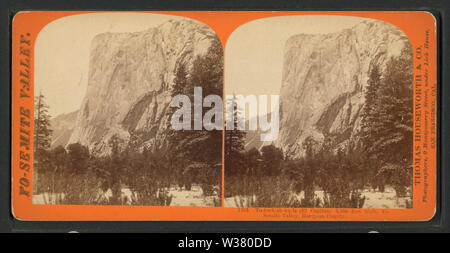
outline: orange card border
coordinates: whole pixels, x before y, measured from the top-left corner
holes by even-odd
[[[13,17],[12,28],[12,127],[11,145],[12,195],[11,199],[12,211],[15,218],[21,220],[46,221],[106,221],[179,220],[191,220],[206,221],[211,220],[288,221],[423,221],[430,220],[436,212],[436,180],[437,176],[436,159],[437,152],[435,143],[428,154],[421,154],[421,158],[428,158],[428,172],[427,201],[423,202],[424,183],[420,184],[413,187],[413,209],[407,209],[300,208],[295,210],[288,208],[275,208],[267,211],[280,214],[293,211],[297,213],[324,214],[315,216],[290,218],[280,216],[266,217],[256,208],[245,209],[220,207],[176,207],[134,206],[44,205],[32,204],[31,197],[19,194],[20,186],[24,187],[24,176],[32,185],[31,170],[26,177],[20,167],[20,151],[29,151],[20,146],[20,132],[21,108],[30,110],[30,118],[33,118],[34,43],[37,36],[44,26],[55,20],[66,16],[90,13],[102,13],[110,11],[32,11],[18,13]],[[301,11],[139,11],[126,11],[130,13],[148,13],[165,14],[186,17],[200,21],[212,28],[218,34],[224,49],[227,40],[232,32],[241,25],[253,20],[270,17],[300,15],[329,15],[350,16],[377,19],[393,24],[407,35],[412,45],[416,60],[416,49],[424,45],[425,31],[429,31],[429,54],[428,79],[430,86],[437,87],[437,48],[436,19],[431,13],[422,11],[332,11],[325,12]],[[20,53],[21,46],[26,49],[26,44],[20,43],[21,35],[30,39],[29,78],[30,98],[20,98],[21,80],[21,69],[23,71],[24,55]],[[437,133],[436,122],[428,122],[428,129]],[[428,96],[429,104],[436,103],[436,96]],[[32,152],[28,153],[32,162]],[[414,87],[414,96],[418,95]],[[426,124],[422,117],[421,124]],[[31,123],[29,131],[33,132]],[[421,144],[415,141],[414,146]],[[418,157],[415,153],[414,159]],[[222,186],[227,183],[223,181]]]

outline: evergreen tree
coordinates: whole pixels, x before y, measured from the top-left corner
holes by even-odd
[[[193,68],[189,80],[191,87],[200,86],[202,87],[202,93],[203,99],[209,95],[217,95],[222,97],[223,77],[223,55],[221,41],[218,39],[212,41],[212,43],[206,54],[201,57],[197,57],[193,64]],[[203,161],[213,165],[221,163],[222,153],[222,130],[204,130],[200,131],[190,131],[192,136],[197,140],[202,140],[192,142],[192,150],[194,153],[189,154],[198,161]],[[202,119],[205,114],[208,109],[205,109],[202,114]],[[192,93],[193,88],[189,89]],[[221,119],[213,119],[217,121]]]
[[[261,160],[262,162],[261,152],[260,154],[259,150],[254,147],[246,152],[245,153],[245,160],[244,158],[245,166],[246,170],[247,168],[247,173],[251,176],[252,176],[256,175],[259,171],[260,165]]]
[[[377,138],[376,130],[376,126],[378,121],[377,109],[378,105],[377,96],[377,92],[380,87],[381,83],[381,74],[378,66],[376,65],[371,69],[367,86],[367,89],[365,93],[365,102],[362,113],[361,134],[363,145],[366,149],[370,147],[371,143],[373,143]]]
[[[362,132],[362,137],[363,143],[366,148],[366,153],[369,157],[368,162],[370,167],[376,167],[375,171],[371,173],[379,187],[383,189],[385,183],[393,184],[399,194],[403,194],[404,189],[412,184],[412,179],[413,109],[413,98],[412,85],[413,81],[412,50],[406,49],[401,52],[400,57],[392,58],[388,61],[385,74],[380,78],[379,70],[374,69],[371,73],[366,94],[366,102],[365,109],[363,113]]]
[[[68,175],[74,176],[72,175],[78,175],[82,174],[86,172],[88,168],[89,160],[90,156],[88,147],[82,145],[78,143],[72,143],[67,146],[67,154],[68,170],[69,168]]]
[[[327,169],[320,165],[323,163],[328,166],[328,162],[323,161],[328,157],[322,153],[324,153],[328,150],[323,150],[319,153],[316,149],[318,145],[317,141],[313,137],[308,137],[303,141],[302,146],[305,151],[305,154],[302,160],[301,164],[302,174],[304,181],[304,192],[305,196],[303,201],[305,206],[314,206],[313,200],[314,202],[315,192],[316,178],[323,179],[323,177],[317,177],[318,172],[325,170]],[[329,145],[323,145],[326,147]]]
[[[45,96],[41,93],[35,98],[34,126],[34,148],[35,152],[42,150],[49,150],[51,143],[51,136],[52,132],[50,124],[50,119],[51,117],[48,112],[49,107],[45,102]]]
[[[380,173],[384,174],[390,179],[389,183],[393,184],[396,189],[398,194],[403,195],[404,188],[412,185],[412,168],[413,146],[413,92],[412,88],[413,80],[413,58],[412,51],[404,49],[398,58],[393,58],[388,62],[385,76],[382,81],[382,85],[378,93],[379,105],[379,110],[380,138],[373,143],[373,149],[379,152],[382,165],[380,169]]]
[[[50,116],[48,111],[49,107],[45,102],[45,97],[41,92],[34,100],[34,141],[33,145],[34,157],[35,165],[34,163],[33,182],[33,193],[37,194],[39,190],[37,187],[39,179],[39,174],[45,172],[50,169],[51,162],[49,148],[50,150],[52,132],[50,124]]]
[[[263,164],[265,174],[269,176],[277,176],[279,175],[281,171],[280,169],[282,160],[283,160],[283,154],[281,150],[273,145],[267,145],[269,146],[264,146],[261,148],[262,158],[264,165]]]
[[[379,106],[378,92],[381,86],[381,73],[378,65],[374,65],[370,72],[365,95],[365,102],[362,113],[361,132],[360,131],[362,147],[365,152],[362,153],[366,157],[364,164],[367,169],[367,173],[363,177],[364,182],[368,182],[375,186],[379,184],[375,180],[380,165],[378,157],[379,153],[372,149],[372,145],[379,137],[380,128],[379,117]]]
[[[221,184],[221,168],[222,152],[222,130],[213,130],[209,131],[205,129],[200,130],[173,130],[169,122],[168,148],[171,152],[178,155],[172,158],[173,162],[178,163],[177,167],[182,167],[186,170],[188,166],[194,163],[204,164],[211,170],[207,173],[202,173],[195,179],[201,182],[209,182],[215,185]],[[174,84],[172,90],[172,97],[180,94],[188,96],[191,102],[191,111],[192,112],[191,123],[192,129],[194,125],[194,87],[202,87],[202,100],[209,95],[217,95],[221,97],[223,84],[223,55],[221,41],[218,39],[212,41],[211,45],[206,53],[197,57],[192,64],[192,68],[188,69],[181,61],[175,73]],[[172,108],[169,112],[170,118],[178,108]],[[208,109],[196,108],[202,110],[202,120]],[[187,178],[191,178],[186,171],[183,171],[183,176]],[[215,178],[219,181],[211,182],[211,178]],[[221,119],[212,119],[217,121]]]
[[[181,104],[179,107],[170,107],[167,111],[167,116],[170,118],[167,122],[167,129],[168,143],[169,149],[178,153],[183,153],[182,146],[179,144],[183,141],[184,137],[188,135],[188,132],[183,129],[181,130],[174,130],[171,125],[171,118],[175,111],[179,110],[181,108]],[[171,96],[172,98],[178,95],[186,95],[191,93],[193,91],[188,91],[194,87],[190,87],[188,81],[188,74],[185,66],[183,62],[179,62],[177,67],[175,73],[174,83],[171,90]]]
[[[122,178],[124,170],[126,163],[123,158],[125,155],[122,151],[121,147],[122,141],[117,135],[113,135],[109,140],[108,143],[111,150],[109,161],[110,176],[108,182],[109,180],[109,187],[112,191],[112,195],[109,201],[112,204],[120,204]]]
[[[242,117],[242,112],[238,110],[237,101],[235,95],[231,100],[227,101],[227,107],[232,107],[233,109],[232,113],[233,125],[233,129],[226,129],[225,134],[225,171],[226,175],[234,175],[239,173],[239,169],[242,165],[241,153],[244,149],[245,132],[238,129],[238,119]]]
[[[186,94],[188,87],[189,89],[187,79],[188,79],[188,75],[185,64],[181,61],[175,71],[174,85],[173,86],[171,92],[172,97],[173,97],[180,94]],[[176,108],[173,108],[172,111],[176,111]]]
[[[62,188],[62,183],[61,185],[62,177],[66,169],[67,163],[67,153],[65,149],[60,145],[51,150],[52,168],[53,166],[52,179],[52,188],[51,188],[53,193],[57,193],[61,192]]]

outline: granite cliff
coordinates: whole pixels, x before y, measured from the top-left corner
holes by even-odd
[[[64,147],[68,142],[70,138],[73,131],[74,126],[74,122],[76,121],[78,113],[78,110],[73,112],[59,115],[51,119],[50,124],[52,131],[53,129],[52,136],[51,148],[54,148],[60,145]]]
[[[77,115],[73,130],[67,143],[78,143],[88,146],[92,152],[101,155],[109,152],[108,140],[114,135],[126,141],[132,132],[145,132],[145,145],[152,148],[157,148],[164,140],[169,118],[167,112],[171,98],[171,89],[173,85],[174,73],[179,66],[184,65],[189,72],[196,57],[206,53],[212,41],[218,39],[215,33],[207,26],[193,20],[172,20],[141,32],[129,33],[105,33],[97,35],[93,40],[91,45],[87,91]]]
[[[377,64],[384,74],[387,61],[392,57],[398,57],[402,50],[412,50],[408,39],[401,30],[390,24],[380,21],[364,21],[350,29],[346,29],[336,33],[319,35],[300,34],[290,37],[285,45],[282,80],[280,95],[280,132],[279,137],[274,144],[283,149],[285,155],[292,157],[302,157],[305,151],[302,145],[306,138],[310,137],[323,144],[324,137],[332,135],[336,138],[338,145],[344,145],[350,141],[357,141],[356,133],[360,130],[361,114],[365,101],[364,94],[371,69]]]

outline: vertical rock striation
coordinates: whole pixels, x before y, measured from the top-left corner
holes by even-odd
[[[74,128],[68,143],[78,143],[88,146],[90,150],[98,154],[104,154],[108,152],[108,141],[114,134],[125,140],[129,138],[131,132],[146,132],[146,146],[155,147],[163,141],[167,126],[168,116],[166,112],[170,102],[175,70],[182,64],[190,70],[195,57],[206,53],[212,41],[218,39],[215,33],[207,26],[195,21],[187,20],[172,20],[158,26],[141,32],[129,33],[105,33],[97,35],[92,42],[90,56],[87,91],[77,116]]]
[[[398,57],[404,48],[411,50],[411,46],[408,39],[401,30],[390,24],[380,21],[364,21],[350,29],[346,29],[336,33],[321,35],[298,34],[289,38],[285,45],[282,81],[280,100],[280,135],[275,144],[283,149],[286,155],[293,157],[301,157],[304,153],[303,143],[306,138],[311,137],[321,144],[327,135],[333,135],[343,145],[354,138],[360,127],[361,114],[364,103],[364,94],[371,69],[377,64],[384,73],[387,61],[392,57]]]

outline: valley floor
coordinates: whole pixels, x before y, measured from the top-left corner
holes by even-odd
[[[191,190],[180,189],[177,187],[172,187],[169,191],[169,195],[172,195],[172,198],[170,206],[213,206],[218,202],[220,205],[220,200],[213,196],[204,196],[201,187],[197,185],[192,185]],[[52,194],[48,193],[40,193],[42,194],[33,195],[33,204],[58,204],[53,201],[59,197],[57,193]],[[130,201],[132,193],[128,188],[122,188],[122,195],[125,200],[124,205],[131,205]],[[112,194],[109,190],[103,194],[106,199]]]
[[[218,202],[220,206],[220,200],[213,196],[204,196],[201,187],[194,184],[190,190],[180,189],[177,187],[172,187],[169,191],[169,195],[172,195],[172,200],[170,206],[215,206]],[[363,208],[375,208],[398,209],[402,209],[406,208],[406,202],[412,199],[409,197],[396,197],[395,190],[387,186],[385,192],[374,191],[367,189],[362,192],[362,195],[365,196],[365,200]],[[51,199],[56,199],[57,194],[43,193],[33,196],[33,204],[57,204]],[[246,207],[246,198],[239,196],[225,198],[224,207]],[[127,188],[122,189],[122,194],[130,199],[131,191]],[[322,199],[324,195],[323,191],[319,190],[315,192],[317,198]],[[304,197],[304,193],[302,192],[296,195],[297,199],[302,199]],[[127,202],[123,205],[130,205],[131,203]],[[104,196],[108,196],[108,192],[106,192]]]
[[[171,206],[214,206],[215,201],[220,203],[220,200],[213,196],[203,196],[203,192],[200,186],[194,184],[189,191],[184,189],[180,190],[173,187],[169,190],[169,194],[173,196]]]
[[[411,201],[411,197],[397,197],[395,191],[392,187],[386,187],[385,192],[374,191],[370,189],[366,189],[362,191],[362,196],[365,196],[365,200],[363,208],[373,208],[396,209],[406,209],[406,201]],[[235,196],[233,197],[225,198],[224,205],[226,207],[246,207],[246,199],[241,196]],[[324,192],[320,190],[314,192],[316,197],[322,200],[324,196]],[[299,200],[304,198],[304,192],[300,192],[302,193],[295,195]]]

